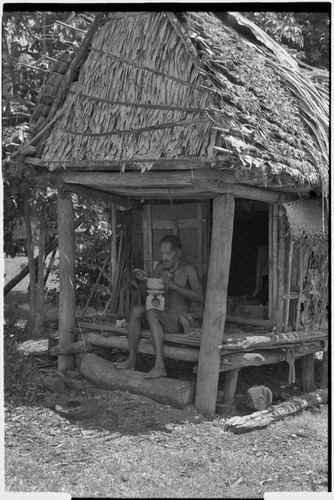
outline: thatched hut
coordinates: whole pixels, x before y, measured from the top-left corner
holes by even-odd
[[[60,306],[59,323],[60,346],[59,371],[74,366],[71,350],[75,317],[73,241],[73,218],[70,192],[96,196],[133,209],[134,230],[129,245],[135,243],[133,268],[143,266],[149,271],[156,257],[157,241],[166,232],[178,233],[185,242],[185,257],[197,265],[206,287],[204,314],[197,311],[199,327],[192,337],[179,339],[166,334],[165,356],[198,361],[195,406],[209,415],[215,411],[219,371],[227,371],[225,398],[227,404],[232,401],[239,368],[243,366],[288,361],[291,365],[296,357],[303,356],[304,390],[312,389],[313,352],[326,350],[327,264],[328,123],[328,92],[325,72],[301,66],[287,52],[253,24],[236,13],[182,12],[112,12],[99,13],[74,57],[64,56],[46,82],[33,118],[34,138],[21,151],[20,160],[34,168],[39,179],[59,189]],[[247,298],[255,289],[261,263],[260,254],[265,257],[268,277],[267,298],[259,304]],[[92,334],[89,341],[115,347],[126,347],[126,340],[116,335],[107,338]],[[154,352],[146,342],[139,346],[143,352]]]

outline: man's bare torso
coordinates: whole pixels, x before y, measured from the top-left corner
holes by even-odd
[[[163,267],[161,263],[158,264],[155,270],[154,275],[157,277],[165,277],[171,279],[175,284],[185,288],[189,288],[189,279],[187,271],[188,263],[181,262],[179,268],[173,273]],[[164,298],[165,296],[165,311],[183,312],[188,312],[190,309],[190,300],[180,294],[175,290],[165,289]]]

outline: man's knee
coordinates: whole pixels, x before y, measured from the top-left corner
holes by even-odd
[[[159,317],[158,311],[155,309],[150,309],[146,311],[146,317],[149,322],[152,319],[158,319]]]
[[[136,305],[138,306],[134,306],[131,311],[131,318],[134,319],[138,319],[138,320],[142,319],[145,313],[145,307]]]

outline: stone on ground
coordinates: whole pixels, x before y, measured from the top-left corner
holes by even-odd
[[[271,390],[266,386],[263,385],[259,386],[254,386],[248,389],[246,393],[246,403],[251,409],[262,410],[266,408],[271,405],[273,396]]]
[[[47,389],[53,392],[56,392],[61,393],[65,391],[65,387],[64,378],[58,375],[48,375],[42,379],[42,385]]]

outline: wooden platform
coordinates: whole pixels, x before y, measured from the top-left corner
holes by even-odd
[[[228,405],[232,404],[238,378],[238,372],[243,367],[268,365],[286,361],[290,367],[289,373],[290,383],[294,378],[294,360],[302,357],[302,385],[305,392],[313,391],[314,387],[314,353],[321,351],[326,352],[328,345],[328,329],[323,329],[310,332],[302,331],[297,332],[277,333],[273,331],[268,332],[265,328],[257,328],[246,325],[241,327],[226,323],[223,343],[216,348],[220,350],[221,358],[219,372],[226,372],[223,404]],[[73,346],[72,352],[82,352],[91,350],[96,346],[103,346],[113,349],[128,350],[128,328],[117,326],[110,322],[92,322],[78,319],[74,330],[78,341]],[[201,328],[195,328],[190,330],[188,334],[178,334],[164,333],[164,357],[198,363],[200,350],[202,332]],[[155,354],[149,330],[142,330],[142,337],[139,343],[138,351],[145,354]],[[197,373],[197,363],[194,367],[194,372]],[[323,368],[327,358],[324,355]],[[327,386],[326,381],[322,381],[323,385]]]

